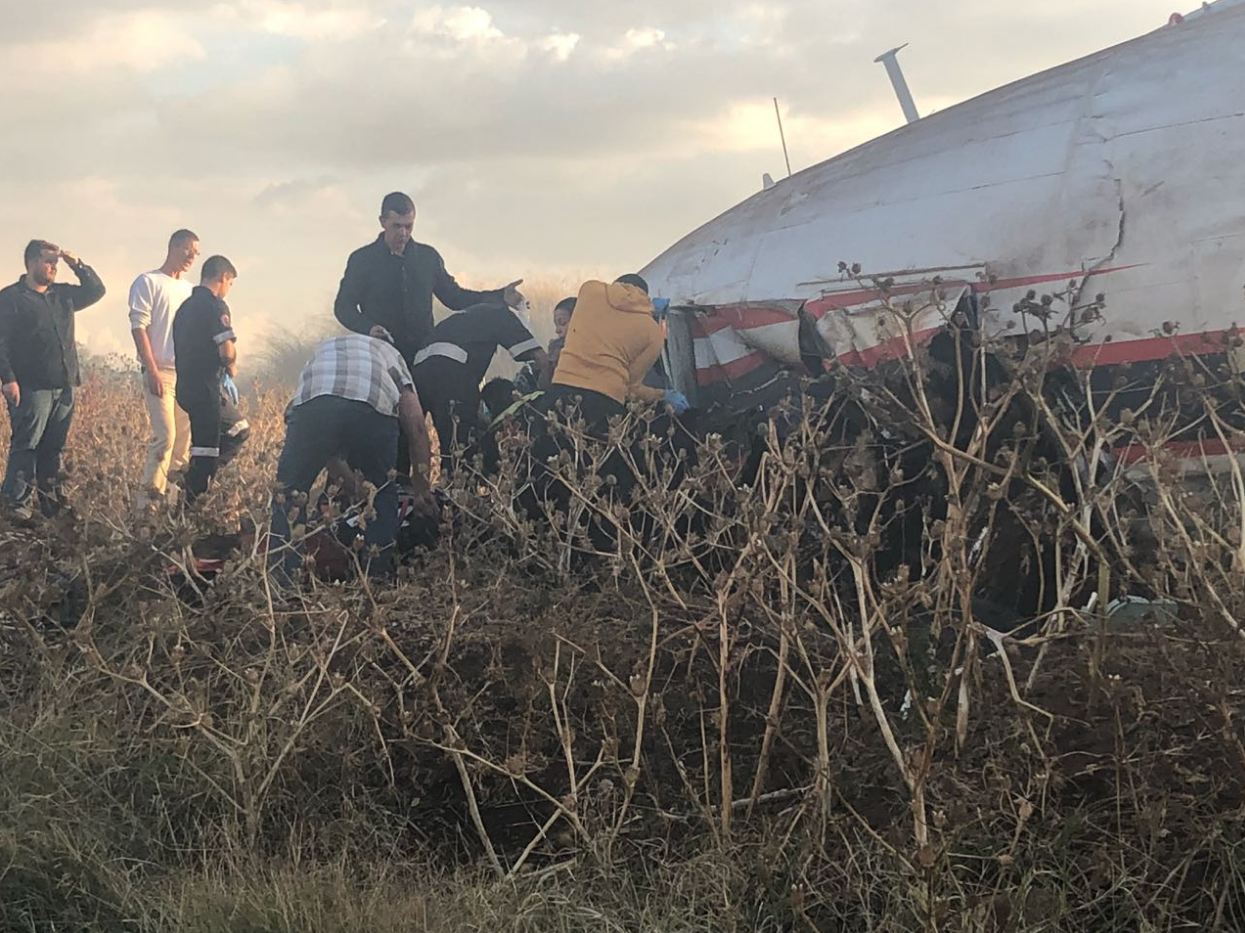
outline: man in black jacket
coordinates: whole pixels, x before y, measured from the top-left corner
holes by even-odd
[[[433,247],[413,241],[412,234],[416,213],[414,202],[405,193],[393,192],[383,199],[379,220],[383,231],[376,240],[350,254],[334,305],[335,316],[348,330],[367,335],[375,325],[383,327],[392,335],[396,347],[409,365],[426,342],[433,328],[433,295],[452,311],[460,311],[473,305],[503,301],[511,307],[519,307],[524,300],[517,288],[521,280],[491,291],[475,291],[461,287],[447,271],[443,259]]]
[[[44,515],[53,515],[60,506],[59,476],[62,452],[69,433],[74,404],[74,388],[81,383],[74,325],[75,313],[99,301],[106,289],[97,274],[74,256],[47,241],[32,240],[23,253],[26,272],[17,282],[0,291],[0,385],[9,411],[12,433],[8,463],[0,495],[22,517],[30,515],[33,490],[39,488],[39,506]],[[79,285],[56,283],[59,262],[63,258],[78,279]]]

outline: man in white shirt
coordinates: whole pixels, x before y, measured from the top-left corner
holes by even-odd
[[[172,329],[174,317],[181,304],[190,297],[193,287],[185,276],[199,254],[199,239],[193,232],[182,228],[171,236],[165,261],[159,269],[141,274],[135,280],[129,292],[129,316],[133,337],[142,371],[143,391],[152,429],[137,504],[141,507],[163,498],[167,491],[169,473],[186,467],[190,445],[189,416],[175,404],[176,376]]]

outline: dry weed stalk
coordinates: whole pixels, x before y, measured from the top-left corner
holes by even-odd
[[[1242,695],[1236,686],[1245,561],[1245,476],[1234,458],[1200,486],[1180,479],[1163,453],[1130,470],[1117,453],[1199,435],[1232,449],[1241,443],[1237,376],[1191,360],[1170,360],[1157,378],[1122,376],[1106,387],[1061,362],[1101,304],[1074,305],[1077,289],[1018,308],[1025,335],[983,335],[946,302],[942,284],[902,302],[873,281],[882,315],[908,352],[870,375],[835,367],[812,393],[741,432],[700,427],[692,444],[667,421],[633,410],[600,443],[572,425],[547,468],[566,495],[560,507],[526,498],[533,446],[521,435],[503,439],[499,474],[462,469],[447,487],[453,503],[437,550],[416,554],[397,588],[313,583],[297,599],[276,599],[264,575],[262,547],[249,541],[214,580],[195,579],[191,550],[244,519],[263,528],[283,398],[269,391],[251,399],[255,439],[200,515],[131,528],[125,477],[135,475],[141,407],[119,403],[135,386],[100,372],[86,389],[72,459],[108,466],[70,476],[80,524],[4,531],[5,705],[15,711],[36,694],[109,732],[135,761],[163,753],[178,763],[166,789],[201,834],[206,824],[259,848],[297,824],[331,825],[356,796],[427,837],[482,853],[495,875],[515,878],[536,866],[617,862],[640,852],[672,853],[702,835],[724,854],[761,836],[767,864],[790,873],[791,917],[874,916],[887,898],[863,881],[885,861],[920,926],[943,929],[950,905],[987,923],[997,894],[1024,911],[1041,882],[1021,869],[1068,803],[1067,789],[1111,771],[1115,838],[1124,838],[1164,796],[1129,779],[1179,765],[1192,775],[1217,755],[1240,768]],[[1158,833],[1121,859],[1116,882],[1147,887],[1150,913],[1195,882],[1217,842],[1172,857]],[[1199,698],[1167,747],[1154,749],[1128,721],[1178,720],[1176,696]],[[1234,873],[1204,869],[1212,918],[1234,917]],[[1149,599],[1150,627],[1123,631],[1109,611],[1123,596]],[[1156,686],[1126,663],[1161,656],[1188,678]],[[1108,744],[1069,745],[1075,723],[1110,723]],[[949,330],[931,346],[918,344],[916,322],[936,313]],[[830,889],[855,891],[856,907],[811,898]],[[1240,783],[1217,774],[1223,795]]]

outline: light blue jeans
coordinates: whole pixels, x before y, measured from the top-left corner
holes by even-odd
[[[40,490],[40,510],[46,515],[54,515],[61,505],[59,483],[62,453],[70,430],[74,407],[74,389],[70,387],[61,389],[44,389],[22,390],[19,406],[8,404],[12,435],[7,467],[0,493],[8,504],[17,507],[27,506],[36,487]]]

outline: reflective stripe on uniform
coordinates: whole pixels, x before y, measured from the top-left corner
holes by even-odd
[[[189,453],[191,457],[218,458],[220,454],[219,447],[199,447],[191,446]]]
[[[432,357],[439,356],[449,358],[463,364],[467,362],[468,356],[466,351],[458,345],[446,342],[437,342],[429,345],[418,352],[414,359],[415,366]]]
[[[516,344],[508,348],[508,351],[512,357],[517,359],[518,356],[536,349],[542,348],[539,340],[533,338]]]
[[[213,339],[217,345],[223,344],[225,342],[236,339],[235,333],[230,329],[215,335]]]
[[[244,419],[242,419],[230,427],[226,433],[230,437],[235,437],[242,432],[249,429],[249,423]]]

